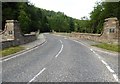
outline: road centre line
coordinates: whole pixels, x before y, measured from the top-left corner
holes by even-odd
[[[43,68],[40,72],[31,79],[27,84],[29,84],[35,80],[42,72],[46,70],[46,68]],[[63,42],[60,40],[59,40],[62,45],[60,50],[55,57],[57,58],[59,56],[63,49]]]
[[[63,49],[63,43],[60,39],[61,44],[62,44],[61,48],[58,53],[57,53],[55,57],[57,58],[59,56]]]
[[[40,74],[46,70],[46,68],[43,68],[40,72],[33,77],[27,84],[29,84],[35,80]]]

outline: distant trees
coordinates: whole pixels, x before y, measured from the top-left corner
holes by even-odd
[[[96,4],[93,11],[90,14],[90,20],[86,17],[82,17],[81,20],[70,17],[61,12],[56,12],[43,9],[35,7],[35,6],[30,3],[22,3],[10,2],[8,3],[6,2],[2,3],[2,19],[3,27],[1,28],[4,28],[5,20],[11,19],[18,20],[20,23],[21,29],[23,32],[24,33],[28,33],[32,31],[37,31],[39,28],[40,32],[51,32],[53,30],[57,32],[73,32],[90,33],[101,33],[103,29],[104,18],[105,19],[111,17],[117,17],[119,20],[120,22],[120,2],[101,2],[96,3]]]
[[[120,2],[97,2],[94,8],[94,9],[90,14],[90,20],[87,19],[87,17],[82,17],[81,20],[75,20],[76,25],[75,30],[76,32],[89,33],[101,33],[103,30],[103,24],[105,19],[108,18],[113,17],[117,17],[119,20],[120,22]]]
[[[44,14],[47,16],[49,27],[50,25],[51,30],[53,30],[57,32],[69,32],[74,30],[74,23],[73,18],[67,16],[63,13],[61,12],[57,12],[45,10],[43,10]]]

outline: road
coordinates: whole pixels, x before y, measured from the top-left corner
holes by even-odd
[[[107,54],[100,52],[96,51],[87,46],[80,42],[76,41],[66,38],[49,34],[45,34],[46,38],[46,42],[42,45],[24,53],[17,55],[11,58],[4,59],[2,62],[2,81],[5,82],[26,82],[29,84],[32,82],[114,82],[118,81],[118,72],[117,67],[118,69],[117,61],[118,61],[117,57],[119,56],[108,55],[110,56],[104,56]],[[113,63],[110,62],[111,58]]]

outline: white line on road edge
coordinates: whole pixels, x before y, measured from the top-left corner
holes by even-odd
[[[40,72],[31,79],[27,84],[29,84],[33,81],[44,71],[45,71],[46,68],[43,68]]]
[[[104,65],[105,63],[105,65],[107,68],[112,74],[115,80],[118,82],[118,77],[115,73],[114,75],[115,71],[113,70],[112,70],[110,66],[103,60],[101,60]]]
[[[113,55],[118,55],[118,53],[113,53],[105,51],[99,50],[98,48],[94,48],[95,50],[106,54]]]
[[[93,52],[93,51],[92,47],[90,50]]]
[[[93,51],[94,54],[97,54],[95,53],[97,52]]]
[[[24,52],[11,57],[5,59],[1,61],[0,62],[4,62],[9,60],[20,56],[27,53],[32,51],[38,48],[39,46],[32,49],[28,50]],[[45,44],[47,42],[46,40]]]
[[[98,58],[101,59],[100,55]]]
[[[118,81],[118,76],[115,74],[113,74],[114,79],[118,82],[119,80]]]
[[[27,53],[38,48],[37,46],[36,48],[34,48],[25,52],[22,53],[8,58],[3,60],[2,62],[15,58],[22,55]]]
[[[101,60],[103,64],[105,64],[107,66],[109,65],[103,60]]]
[[[61,44],[63,44],[63,43],[60,39]]]
[[[103,60],[101,60],[104,65],[105,63],[105,65],[107,68],[112,74],[114,78],[118,83],[118,80],[119,82],[118,77],[115,73],[114,75],[115,72],[114,69],[113,71],[109,65],[108,67],[108,64]],[[91,48],[90,50],[95,54],[97,55],[100,60],[101,58],[99,54],[98,54]],[[89,47],[85,45],[85,44],[75,40],[72,40],[83,45],[87,47],[88,49]]]
[[[105,65],[107,68],[113,75],[113,76],[115,79],[116,81],[117,75],[115,75],[112,73],[115,73],[114,70],[112,70],[110,66],[103,60],[101,60],[104,65],[105,63]],[[93,49],[89,49],[95,54],[99,56],[98,57],[100,60],[101,58]]]
[[[62,51],[63,49],[63,43],[60,39],[60,41],[62,45],[60,50],[55,57],[57,58]]]
[[[67,39],[65,36],[64,39]]]
[[[94,54],[99,55],[97,54],[96,53],[92,48],[90,49]]]
[[[115,73],[114,72],[111,68],[110,66],[106,66],[111,73]]]
[[[78,41],[74,40],[73,41],[83,45],[88,48],[89,48],[89,47],[82,43]]]

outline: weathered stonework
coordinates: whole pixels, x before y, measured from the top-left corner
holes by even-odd
[[[0,40],[0,42],[2,45],[2,49],[7,48],[13,46],[15,46],[27,43],[34,41],[37,39],[37,34],[39,34],[34,32],[33,34],[33,32],[30,34],[22,34],[21,30],[20,29],[20,25],[18,21],[16,20],[6,20],[5,28],[4,31],[0,32],[0,36],[3,38]]]
[[[104,29],[103,33],[101,37],[109,39],[118,39],[119,27],[119,22],[117,18],[107,18],[109,19],[105,19],[104,28]]]
[[[87,39],[97,41],[99,42],[110,43],[118,44],[118,40],[120,39],[120,29],[119,22],[117,18],[107,18],[109,19],[105,19],[103,33],[101,34],[95,34],[81,33],[72,33],[71,35],[72,37],[76,37],[80,39]]]

